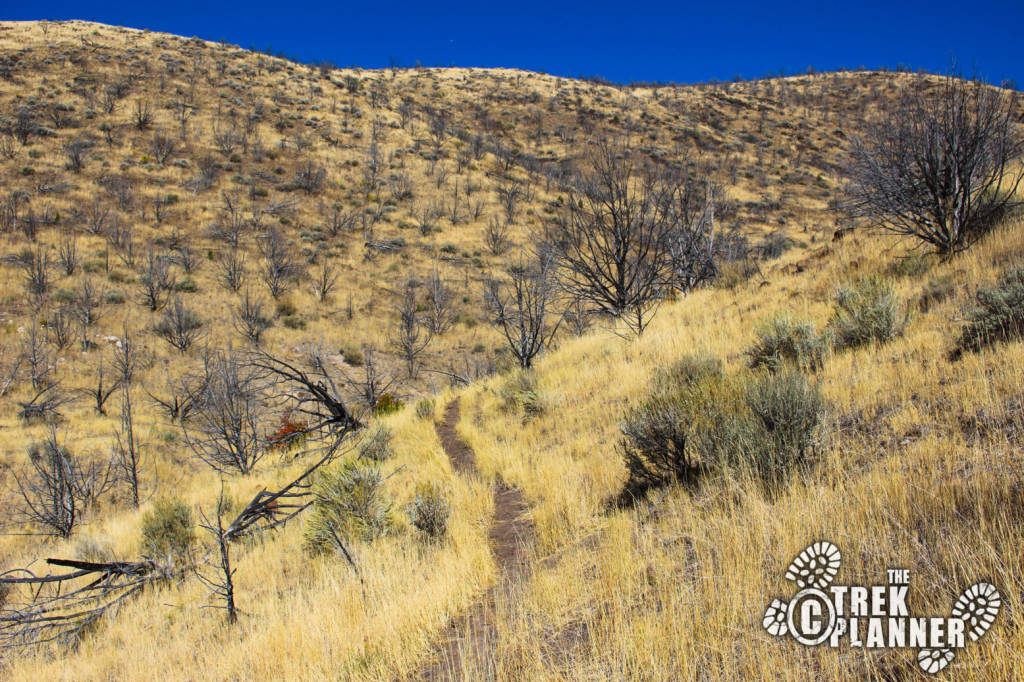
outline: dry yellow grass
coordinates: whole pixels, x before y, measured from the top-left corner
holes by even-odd
[[[215,44],[78,22],[51,25],[2,22],[0,52],[20,52],[39,67],[0,85],[4,116],[25,99],[77,102],[81,127],[59,130],[0,163],[8,188],[32,190],[38,178],[58,174],[77,185],[58,198],[33,197],[33,207],[79,207],[97,194],[96,179],[114,171],[137,179],[142,196],[175,192],[180,198],[164,225],[136,211],[126,214],[142,243],[180,229],[203,252],[221,249],[203,230],[217,218],[220,191],[241,187],[230,178],[262,170],[288,181],[306,156],[284,148],[270,162],[232,161],[213,150],[212,131],[233,108],[245,113],[252,91],[294,127],[259,126],[268,150],[319,120],[346,141],[335,148],[311,133],[313,157],[329,166],[329,185],[320,198],[304,198],[283,230],[298,248],[313,248],[319,200],[353,205],[375,115],[397,124],[400,101],[446,106],[471,135],[492,126],[496,138],[540,159],[571,159],[593,132],[613,131],[670,158],[716,158],[738,204],[734,218],[754,240],[781,226],[800,244],[754,280],[665,303],[642,340],[628,341],[599,329],[579,339],[565,337],[535,368],[545,411],[527,422],[503,405],[501,374],[462,389],[462,432],[485,478],[517,485],[528,498],[537,533],[533,573],[515,601],[500,603],[494,673],[506,680],[893,679],[914,666],[910,653],[810,650],[765,635],[759,620],[772,597],[789,593],[782,575],[791,557],[815,539],[830,539],[844,550],[843,582],[879,583],[889,567],[910,567],[912,611],[944,614],[964,587],[985,577],[1001,588],[1008,606],[987,638],[959,653],[947,679],[1013,679],[1021,674],[1022,631],[1013,616],[1023,590],[1020,431],[974,436],[965,423],[1017,418],[1024,384],[1024,348],[1016,342],[949,364],[945,354],[974,291],[1023,256],[1024,225],[1013,219],[968,253],[920,274],[895,278],[897,290],[911,304],[930,278],[947,275],[956,293],[924,314],[915,312],[903,337],[885,346],[831,355],[816,376],[838,428],[817,467],[769,500],[755,483],[738,477],[707,481],[697,492],[661,491],[635,511],[609,508],[626,475],[615,447],[621,414],[645,395],[654,377],[680,355],[703,350],[722,358],[729,373],[743,372],[755,324],[781,309],[826,324],[835,287],[866,273],[888,272],[904,247],[882,237],[854,236],[824,248],[835,217],[825,209],[838,180],[829,168],[842,154],[833,131],[856,129],[858,110],[870,110],[895,92],[903,75],[837,74],[710,88],[623,90],[517,71],[462,69],[330,73]],[[0,654],[0,676],[12,679],[404,679],[422,668],[451,617],[467,608],[496,577],[486,535],[492,505],[490,486],[454,475],[431,423],[407,409],[384,420],[395,432],[396,457],[387,464],[399,528],[388,537],[356,548],[359,576],[339,557],[311,558],[302,547],[303,519],[234,553],[240,622],[229,627],[194,578],[144,594],[90,631],[73,652],[54,648]],[[266,347],[293,358],[302,342],[386,344],[388,293],[410,275],[438,266],[459,295],[459,312],[482,319],[478,278],[501,264],[482,247],[483,216],[423,237],[407,226],[411,205],[401,201],[377,234],[408,238],[404,253],[364,260],[361,232],[325,242],[344,279],[332,301],[320,306],[303,282],[289,296],[308,326],[300,331],[274,326]],[[0,571],[54,556],[138,557],[140,513],[113,499],[92,512],[69,542],[8,535],[0,539]],[[128,108],[137,97],[165,103],[188,79],[159,65],[162,53],[186,59],[203,52],[209,72],[196,80],[198,109],[180,155],[194,164],[184,168],[147,161],[147,137],[127,126]],[[178,432],[141,399],[138,422],[152,458],[146,494],[175,495],[210,512],[220,491],[220,479],[191,457]],[[118,335],[126,322],[154,360],[139,382],[155,390],[193,363],[147,332],[155,316],[132,303],[112,306],[91,336]],[[403,516],[417,483],[442,482],[453,502],[450,538],[437,547],[419,542]],[[217,286],[208,262],[187,299],[207,321],[212,346],[242,345],[227,321],[238,297]],[[15,401],[32,397],[19,381],[0,403],[0,482],[11,484],[7,467],[24,467],[26,447],[42,430],[17,421]],[[32,316],[13,268],[0,282],[0,367],[10,367]],[[433,342],[431,366],[462,371],[466,357],[490,356],[498,337],[483,324],[462,326]],[[65,410],[68,444],[77,452],[103,458],[115,423],[82,400]],[[440,190],[415,152],[405,162],[419,200],[445,198],[453,180],[476,183],[494,213],[493,155],[486,153]],[[73,78],[86,75],[106,84],[133,71],[146,74],[115,114],[87,117]],[[238,503],[290,481],[308,465],[274,454],[250,478],[226,480],[226,492]],[[80,176],[63,171],[62,145],[82,135],[97,136],[101,120],[122,125],[120,145],[100,143]],[[104,355],[102,346],[83,353],[77,346],[58,359],[56,374],[69,388],[89,386]],[[438,390],[434,419],[453,394],[442,376],[425,373],[401,388],[407,403]],[[180,187],[207,152],[226,166],[212,189],[194,196]],[[544,219],[559,190],[541,188],[515,225],[519,244]],[[411,129],[384,125],[380,144],[390,150],[429,147],[424,120]],[[110,254],[115,267],[91,275],[131,296],[133,274]],[[103,238],[81,235],[78,246],[87,260],[99,260]],[[389,86],[392,104],[373,109],[367,97],[376,82]],[[6,255],[26,245],[21,234],[0,234]],[[452,135],[443,143],[450,159],[465,143]],[[171,113],[157,105],[157,125],[171,129]],[[39,238],[45,249],[57,242],[52,227]],[[346,76],[362,80],[355,94],[343,87]],[[350,321],[343,310],[350,293],[357,311]]]

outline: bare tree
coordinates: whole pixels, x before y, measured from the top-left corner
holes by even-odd
[[[368,411],[373,411],[381,398],[391,387],[395,380],[385,366],[375,345],[367,344],[362,347],[363,361],[363,378],[355,381],[350,379],[351,383],[357,387],[359,398]]]
[[[259,241],[259,248],[263,259],[261,271],[261,275],[274,299],[278,299],[290,288],[292,278],[299,273],[300,267],[282,233],[274,227],[264,233]]]
[[[41,334],[37,324],[31,324],[22,339],[20,358],[23,364],[27,365],[30,381],[33,389],[38,390],[48,387],[52,383],[50,377],[54,369],[54,359],[45,336]]]
[[[634,154],[612,142],[602,141],[590,156],[590,168],[579,175],[568,197],[564,226],[548,227],[546,235],[547,246],[558,259],[560,284],[568,296],[585,301],[595,310],[619,319],[635,334],[643,333],[662,294],[670,269],[671,238],[677,227],[671,199],[676,187],[673,175],[646,167]]]
[[[154,332],[183,354],[187,352],[203,336],[203,322],[197,314],[179,298],[175,297],[154,328]]]
[[[70,276],[74,274],[81,260],[77,248],[77,240],[75,236],[72,232],[65,230],[61,235],[57,250],[57,261],[64,276]]]
[[[315,296],[319,302],[323,303],[335,288],[339,279],[339,275],[325,255],[321,255],[319,262],[308,274],[312,289]]]
[[[20,503],[16,509],[16,522],[36,528],[42,533],[64,538],[70,537],[81,521],[81,517],[90,505],[110,487],[110,470],[96,463],[87,463],[73,454],[59,437],[56,426],[50,423],[44,441],[31,445],[29,452],[29,472],[21,475],[11,469]]]
[[[248,288],[244,295],[242,302],[234,311],[233,320],[235,330],[257,348],[261,344],[263,333],[273,325],[272,318],[264,313],[264,307],[262,302],[255,299]]]
[[[225,253],[221,254],[217,261],[216,270],[218,280],[232,291],[239,291],[245,282],[246,276],[246,257],[243,251],[237,248],[231,248]]]
[[[294,183],[298,188],[303,190],[307,195],[319,194],[323,187],[326,180],[327,174],[326,168],[321,164],[316,163],[312,161],[308,161],[295,173]]]
[[[191,419],[183,422],[186,442],[198,458],[220,473],[249,474],[265,455],[269,445],[266,429],[268,413],[265,397],[267,373],[239,355],[226,351],[204,356],[203,378],[192,383],[193,391],[190,396],[195,405]]]
[[[82,170],[88,160],[92,146],[91,142],[84,140],[76,140],[64,146],[63,150],[67,159],[66,168],[76,174]]]
[[[398,300],[393,307],[396,317],[389,334],[389,342],[393,349],[405,360],[408,374],[411,378],[415,378],[418,373],[420,359],[432,339],[432,334],[429,329],[423,326],[419,317],[416,293],[417,283],[414,279],[410,279],[400,292]]]
[[[117,377],[112,383],[104,381],[104,368],[101,361],[97,371],[95,383],[88,387],[77,390],[83,397],[87,397],[93,401],[97,414],[102,415],[106,415],[105,406],[110,397],[114,394],[121,385],[121,380]]]
[[[151,154],[159,164],[164,165],[168,158],[176,151],[177,143],[171,136],[164,134],[162,130],[157,130],[151,138],[149,148]]]
[[[23,270],[23,278],[27,295],[32,302],[35,310],[40,310],[53,287],[53,271],[48,253],[45,249],[37,248],[29,257],[22,260]]]
[[[144,101],[140,98],[135,100],[135,106],[132,111],[131,116],[131,123],[138,131],[144,131],[153,125],[154,118],[149,101]]]
[[[66,308],[62,306],[53,311],[49,317],[46,324],[46,328],[48,336],[58,352],[62,351],[70,347],[74,339],[73,317]]]
[[[147,252],[143,270],[140,275],[138,288],[139,302],[153,312],[161,310],[166,304],[173,289],[176,281],[170,270],[169,259],[166,255],[160,254],[151,246]]]
[[[503,280],[489,279],[485,282],[485,302],[492,320],[502,333],[512,354],[523,368],[530,368],[535,357],[551,342],[559,327],[563,317],[551,309],[555,302],[556,284],[554,277],[552,256],[543,253],[532,262],[524,262],[522,253],[519,259],[506,267],[506,276]]]
[[[439,270],[435,267],[428,276],[425,286],[427,300],[426,323],[432,334],[443,334],[450,330],[455,320],[455,312],[454,308],[455,294],[442,277]]]
[[[197,567],[195,571],[198,578],[217,597],[223,601],[223,605],[218,607],[225,610],[228,623],[233,625],[237,620],[237,612],[234,596],[234,586],[233,579],[235,571],[231,566],[229,545],[230,539],[223,526],[222,517],[226,509],[226,503],[222,484],[221,491],[218,501],[216,512],[215,522],[202,515],[201,527],[213,536],[216,544],[217,555],[216,572],[212,575],[208,575]]]
[[[849,213],[882,230],[920,240],[946,257],[966,248],[987,231],[1016,202],[1015,193],[1024,178],[1024,169],[1017,162],[1024,153],[1024,133],[1016,119],[1012,96],[988,85],[979,79],[963,80],[954,70],[937,88],[923,77],[905,89],[895,112],[886,112],[866,128],[865,135],[852,138],[844,207]]]
[[[492,215],[484,231],[484,240],[485,244],[493,255],[498,256],[502,255],[507,251],[511,244],[510,239],[510,228],[509,223],[501,219],[496,215]]]
[[[89,350],[88,333],[92,325],[102,317],[106,311],[101,294],[91,278],[86,277],[82,281],[79,288],[68,305],[69,314],[78,322],[82,336],[83,350]]]

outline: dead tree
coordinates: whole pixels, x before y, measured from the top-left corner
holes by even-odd
[[[319,302],[323,303],[335,288],[339,279],[339,275],[332,266],[326,256],[322,255],[317,266],[308,273],[308,275],[314,295]]]
[[[194,406],[191,419],[183,421],[183,430],[186,442],[198,458],[218,472],[248,475],[263,458],[270,444],[267,431],[268,408],[266,398],[269,378],[265,370],[234,353],[227,351],[204,356],[202,377],[189,383],[190,399]]]
[[[45,561],[49,565],[73,570],[62,573],[36,576],[30,569],[16,569],[0,574],[0,593],[7,596],[0,603],[0,649],[38,645],[54,642],[71,647],[94,623],[109,613],[116,613],[121,606],[148,586],[170,580],[172,576],[151,561],[101,563],[52,558]],[[25,595],[21,600],[16,593],[21,589]]]
[[[240,305],[235,308],[233,315],[234,329],[254,346],[259,347],[261,343],[264,332],[272,326],[273,322],[272,318],[264,313],[263,303],[253,298],[251,292],[247,289]]]
[[[237,620],[237,613],[234,596],[234,588],[233,579],[235,571],[231,566],[229,540],[222,523],[222,517],[226,506],[222,485],[221,492],[216,510],[215,523],[202,514],[202,522],[199,526],[212,535],[216,545],[217,561],[215,565],[216,572],[212,574],[205,573],[197,566],[195,570],[197,578],[224,603],[213,608],[221,608],[225,610],[228,623],[233,625]]]
[[[416,282],[411,279],[402,289],[394,306],[395,320],[388,335],[390,346],[405,360],[408,376],[414,379],[418,373],[420,359],[432,339],[432,332],[421,323],[416,296]]]
[[[239,291],[246,280],[246,258],[244,252],[237,248],[233,247],[219,257],[216,268],[217,278],[224,286],[232,291]]]
[[[196,313],[179,298],[175,297],[161,318],[154,327],[154,332],[184,355],[203,335],[203,322]]]
[[[83,350],[89,350],[88,334],[93,324],[105,314],[106,308],[103,302],[102,295],[91,278],[84,278],[81,283],[79,288],[68,305],[68,312],[78,323],[82,336]]]
[[[106,416],[105,405],[108,400],[121,386],[121,378],[116,378],[112,383],[104,384],[104,370],[102,360],[98,367],[95,384],[91,387],[79,389],[80,393],[93,401],[97,414]]]
[[[114,361],[118,374],[118,382],[122,390],[119,428],[115,430],[112,457],[115,478],[124,488],[133,507],[138,507],[140,503],[141,477],[144,471],[143,455],[144,451],[136,436],[134,418],[134,407],[132,401],[132,381],[139,362],[136,348],[129,332],[125,326],[122,340]]]
[[[614,143],[603,141],[590,158],[590,167],[579,175],[569,194],[563,225],[546,228],[546,247],[557,257],[560,284],[568,297],[586,301],[592,310],[609,315],[625,324],[635,334],[642,334],[662,296],[670,273],[670,251],[676,224],[671,200],[677,179],[668,173],[662,173],[645,166],[634,154]]]
[[[454,306],[455,294],[442,277],[438,269],[434,268],[427,279],[425,286],[427,301],[427,308],[426,323],[432,334],[443,334],[450,330],[455,320],[455,311]]]
[[[51,376],[54,369],[54,359],[44,335],[40,333],[38,325],[31,324],[26,335],[22,337],[20,359],[27,367],[32,388],[38,390],[48,387],[52,383]]]
[[[1016,203],[1015,193],[1024,179],[1024,170],[1018,162],[1024,152],[1024,134],[1018,121],[1012,97],[976,78],[964,81],[954,70],[937,89],[922,78],[905,89],[895,111],[885,113],[868,126],[863,136],[852,137],[850,158],[846,169],[850,179],[842,205],[847,212],[884,231],[922,241],[946,257],[969,247]]]
[[[69,231],[63,231],[58,245],[57,254],[57,261],[61,271],[64,276],[72,276],[75,272],[81,260],[78,254],[77,241],[73,233]]]
[[[551,309],[555,301],[556,284],[554,279],[552,258],[543,255],[531,263],[524,262],[521,253],[519,260],[506,266],[506,276],[503,280],[489,279],[485,282],[484,297],[492,322],[502,333],[511,352],[522,368],[530,368],[535,357],[553,340],[562,320],[562,316]]]
[[[289,408],[294,415],[304,415],[307,427],[295,431],[288,437],[295,438],[312,434],[335,441],[362,427],[362,423],[350,409],[329,372],[321,352],[316,350],[307,357],[312,370],[306,371],[287,361],[273,356],[263,351],[255,351],[251,356],[251,366],[263,372],[276,384],[284,388],[279,392],[289,404]]]
[[[10,469],[19,501],[15,511],[15,524],[28,527],[30,531],[62,538],[70,538],[86,509],[110,488],[111,480],[109,468],[93,463],[86,463],[70,451],[59,438],[56,426],[51,422],[43,442],[33,444],[29,451],[30,472],[20,475],[14,469]]]
[[[174,288],[176,280],[170,270],[168,257],[159,253],[151,246],[147,252],[143,269],[140,274],[138,289],[139,302],[153,312],[161,310],[167,303]]]
[[[510,227],[509,223],[503,220],[496,215],[492,215],[484,229],[484,242],[487,247],[494,256],[501,256],[507,251],[511,244],[510,237]]]
[[[27,295],[32,302],[34,308],[37,312],[43,305],[53,287],[53,269],[46,250],[38,248],[28,258],[23,260],[23,279]]]
[[[263,259],[261,271],[261,275],[275,301],[290,288],[293,277],[299,274],[300,268],[285,239],[279,230],[272,228],[265,233],[259,240],[259,248]]]

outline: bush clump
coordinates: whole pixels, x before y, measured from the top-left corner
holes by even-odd
[[[436,542],[444,538],[447,533],[451,509],[450,504],[443,490],[435,484],[422,484],[417,488],[416,495],[409,508],[409,515],[410,521],[415,528],[423,533],[428,540]]]
[[[378,416],[386,416],[398,412],[403,408],[403,404],[400,399],[391,394],[386,392],[379,397],[374,409],[374,414]]]
[[[545,412],[546,408],[546,402],[539,388],[539,382],[535,374],[527,370],[517,369],[512,371],[499,390],[499,394],[507,410],[521,413],[524,424]]]
[[[880,277],[869,277],[860,281],[852,287],[842,287],[837,292],[833,315],[828,326],[828,331],[832,338],[834,347],[838,349],[856,348],[874,343],[882,344],[887,343],[901,334],[909,318],[904,305],[895,293],[891,283]]]
[[[993,343],[1021,339],[1024,335],[1024,267],[1018,267],[1003,273],[996,286],[980,289],[976,295],[977,307],[968,313],[967,319],[963,325],[959,340],[953,354],[955,360],[965,351],[978,352],[984,347]]]
[[[415,409],[416,417],[424,420],[428,419],[433,415],[435,407],[435,400],[428,398],[419,400],[416,404]]]
[[[192,508],[179,498],[170,497],[157,500],[152,507],[143,514],[141,525],[141,544],[143,553],[151,556],[170,557],[186,555],[195,543],[195,524]]]
[[[825,401],[819,390],[800,372],[790,370],[774,374],[766,374],[757,378],[746,387],[745,401],[754,419],[754,441],[749,449],[749,458],[761,480],[768,484],[780,483],[786,479],[791,471],[805,462],[821,442],[824,429]]]
[[[394,454],[392,446],[393,434],[390,428],[384,425],[378,425],[371,434],[362,441],[358,449],[358,459],[363,459],[375,462],[382,462],[391,458]]]
[[[780,370],[786,363],[791,363],[804,370],[815,370],[820,368],[827,351],[828,345],[823,337],[817,333],[814,323],[808,320],[797,320],[785,314],[776,314],[759,325],[755,331],[756,339],[753,345],[747,351],[752,369],[765,368],[773,372]]]
[[[391,503],[387,496],[384,477],[376,463],[356,460],[318,472],[313,483],[313,511],[309,518],[305,533],[306,547],[315,555],[337,550],[340,542],[370,542],[388,532],[392,526]]]
[[[621,425],[622,436],[618,448],[628,473],[622,501],[633,499],[649,489],[675,483],[694,485],[708,472],[741,471],[751,473],[769,489],[785,481],[794,470],[810,462],[824,438],[826,403],[817,388],[797,369],[789,368],[779,371],[729,377],[711,374],[689,384],[681,384],[667,390],[660,386],[636,408],[628,412]]]

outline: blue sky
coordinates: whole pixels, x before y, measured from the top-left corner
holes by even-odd
[[[827,0],[790,2],[711,0],[702,3],[626,1],[565,4],[527,0],[520,2],[399,2],[327,3],[254,0],[246,3],[185,0],[149,4],[144,0],[103,2],[38,0],[18,4],[5,0],[0,12],[1,19],[82,19],[212,39],[260,49],[269,48],[303,60],[332,61],[343,66],[383,67],[395,56],[403,65],[505,66],[541,71],[558,75],[597,75],[617,81],[654,80],[683,82],[760,76],[768,72],[803,72],[809,65],[821,70],[906,65],[945,72],[954,56],[969,73],[976,64],[980,74],[994,83],[1009,78],[1024,86],[1024,2],[947,2],[868,2]]]

